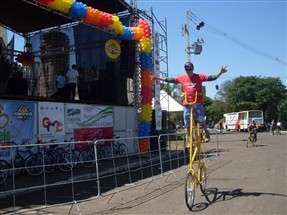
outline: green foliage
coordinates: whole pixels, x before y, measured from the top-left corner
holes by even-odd
[[[254,76],[250,76],[244,77],[241,76],[231,81],[225,82],[218,93],[220,98],[224,98],[227,106],[227,112],[246,110],[255,109],[263,110],[267,121],[271,121],[273,118],[276,119],[280,116],[279,109],[280,107],[284,106],[286,99],[286,88],[282,82],[279,78],[275,78],[267,77],[263,78]]]
[[[214,121],[215,123],[220,122],[221,122],[223,118],[223,114],[226,113],[226,103],[222,101],[218,100],[213,100],[208,97],[205,97],[204,100],[204,106],[206,117],[207,122],[211,122]]]

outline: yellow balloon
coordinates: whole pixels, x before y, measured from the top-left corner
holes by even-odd
[[[49,3],[48,6],[55,9],[65,13],[69,13],[68,12],[74,2],[74,0],[56,0],[54,1]]]
[[[115,22],[119,21],[119,17],[115,16],[112,16],[112,20]]]

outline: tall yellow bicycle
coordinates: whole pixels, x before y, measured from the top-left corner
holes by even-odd
[[[188,139],[189,144],[188,148],[189,152],[189,158],[190,162],[185,181],[185,197],[186,205],[190,211],[194,205],[195,193],[195,189],[199,184],[201,192],[205,195],[207,179],[206,159],[204,147],[205,140],[203,136],[203,131],[200,125],[194,118],[194,106],[196,102],[195,100],[194,102],[190,103],[191,107],[190,114],[190,124],[189,141]],[[197,92],[195,97],[197,99]]]

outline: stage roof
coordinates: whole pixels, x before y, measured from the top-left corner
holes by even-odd
[[[0,23],[10,29],[22,34],[25,33],[33,32],[70,23],[74,22],[74,20],[48,9],[48,11],[45,7],[40,7],[32,0],[1,0],[0,7]],[[77,0],[78,2],[82,2],[88,6],[90,6],[101,11],[113,14],[128,10],[125,4],[123,4],[124,0]]]

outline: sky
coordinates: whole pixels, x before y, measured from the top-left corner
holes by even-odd
[[[195,67],[195,72],[210,75],[217,73],[221,67],[228,65],[228,72],[224,74],[215,81],[211,82],[207,82],[203,84],[206,88],[206,95],[213,99],[216,95],[217,91],[214,85],[220,85],[228,80],[232,80],[240,76],[280,77],[283,83],[287,86],[286,57],[286,0],[259,1],[249,0],[236,0],[238,1],[226,0],[217,1],[215,0],[188,0],[184,1],[178,0],[137,0],[137,7],[142,10],[152,10],[158,20],[162,21],[166,20],[167,26],[168,56],[168,76],[173,77],[179,75],[185,74],[183,67],[187,59],[186,49],[187,43],[186,37],[181,34],[181,26],[186,24],[186,12],[190,11],[196,16],[198,21],[203,21],[206,25],[199,30],[196,30],[196,25],[189,19],[190,39],[191,44],[197,40],[203,38],[204,42],[201,54],[197,55],[191,54],[191,60]]]
[[[187,10],[194,15],[189,20],[190,40],[190,44],[201,38],[204,40],[201,54],[197,55],[191,54],[191,60],[195,67],[195,72],[210,75],[217,73],[222,66],[228,66],[228,72],[224,74],[215,81],[203,83],[206,88],[206,95],[213,99],[217,96],[216,84],[220,87],[225,81],[232,80],[240,76],[279,77],[287,87],[286,54],[286,0],[269,0],[265,1],[247,0],[197,0],[138,0],[137,5],[138,9],[143,10],[150,14],[151,9],[157,20],[162,23],[166,23],[167,33],[168,67],[161,66],[161,70],[167,70],[169,77],[186,74],[183,67],[187,59],[186,49],[187,43],[186,37],[182,35],[181,27],[186,23],[186,16]],[[19,50],[23,50],[23,38],[16,34],[16,40],[15,49]],[[206,23],[200,30],[196,30],[196,25],[200,22]],[[159,25],[155,23],[155,30],[161,32]],[[11,32],[8,35],[8,42],[11,37]]]

